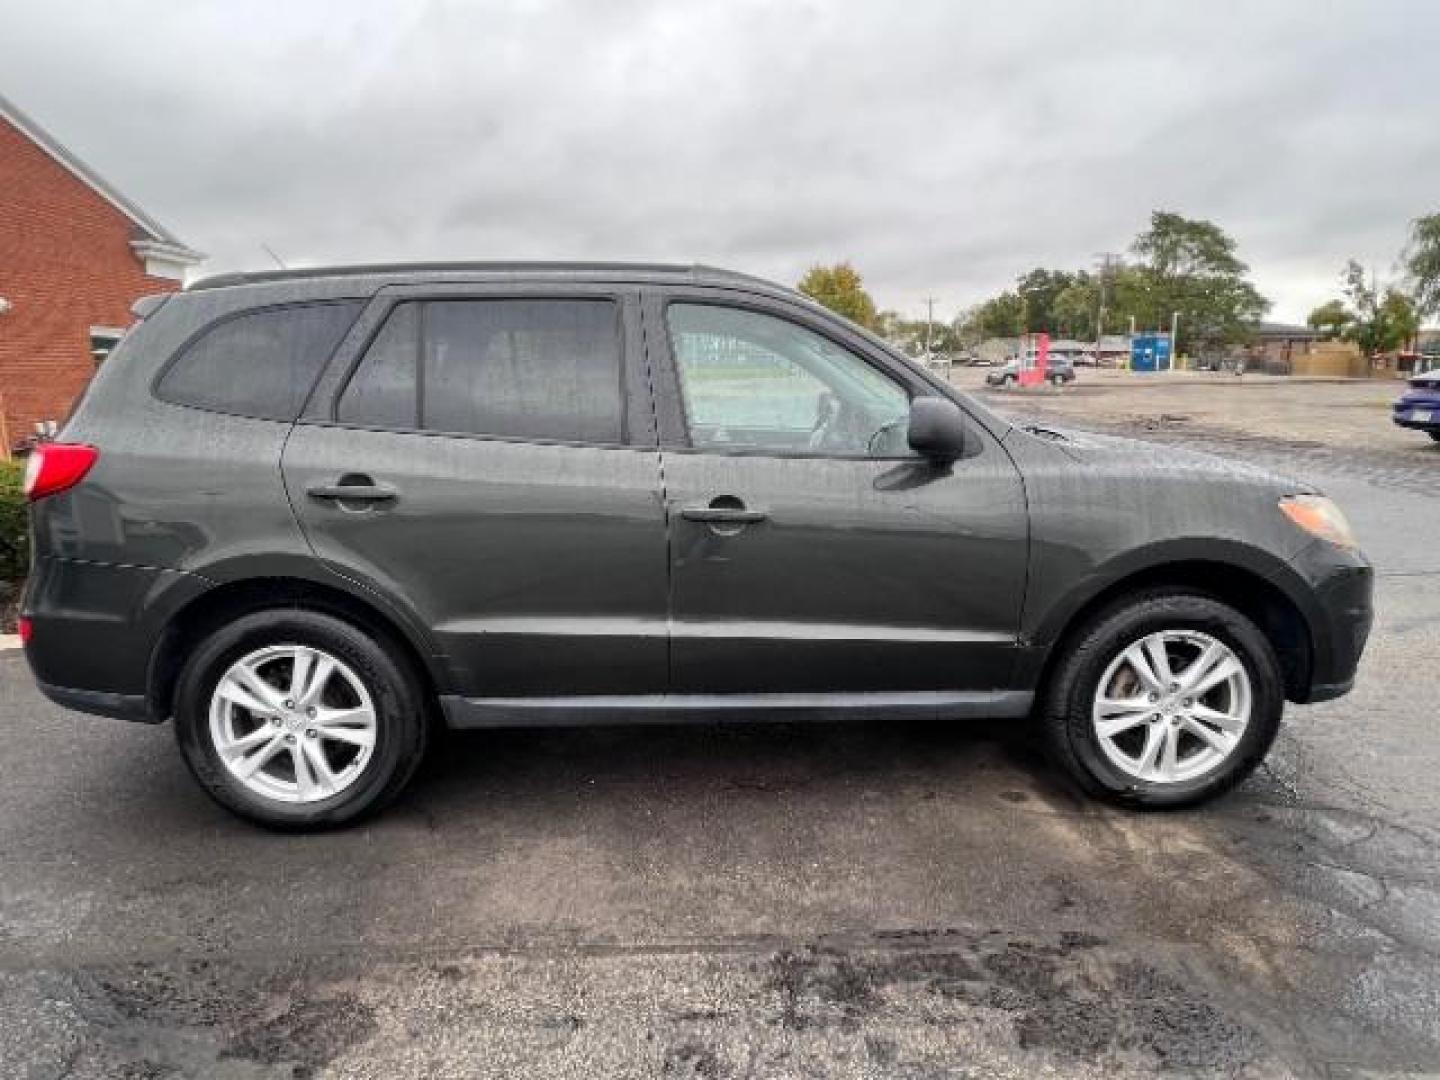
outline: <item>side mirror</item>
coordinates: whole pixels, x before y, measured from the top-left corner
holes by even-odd
[[[935,461],[949,462],[962,457],[966,446],[966,427],[963,413],[959,406],[947,398],[925,396],[914,398],[911,403],[907,436],[910,447],[921,455]]]

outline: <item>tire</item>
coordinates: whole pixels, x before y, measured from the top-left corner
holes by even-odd
[[[175,733],[183,757],[198,782],[221,806],[258,825],[282,831],[318,830],[347,824],[383,807],[405,787],[424,755],[428,733],[427,712],[419,678],[400,651],[336,616],[294,607],[250,613],[216,630],[192,651],[176,684]],[[266,685],[253,695],[254,682],[228,680],[227,690],[258,706],[284,694],[287,659],[302,652],[311,656],[306,671],[324,674],[312,680],[321,684],[307,720],[303,701],[290,708],[252,709],[217,691],[222,679],[243,667],[257,671]],[[240,743],[260,738],[260,749],[271,754],[249,780],[241,779],[226,762],[217,740],[227,740],[232,762],[251,755]],[[298,660],[289,659],[292,680]],[[317,748],[324,758],[312,765]],[[321,769],[331,770],[329,780],[322,778]]]
[[[1046,690],[1041,720],[1047,749],[1053,760],[1087,793],[1134,809],[1157,810],[1195,806],[1225,793],[1249,776],[1271,747],[1279,727],[1284,705],[1283,677],[1273,649],[1261,631],[1245,615],[1209,596],[1166,588],[1129,596],[1098,614],[1069,639]],[[1149,690],[1124,656],[1129,647],[1164,634],[1166,657],[1175,666],[1172,688],[1152,706]],[[1223,669],[1238,672],[1197,700],[1173,688],[1209,647],[1205,642],[1218,642]],[[1146,701],[1106,716],[1106,721],[1122,726],[1143,712],[1143,720],[1106,740],[1100,733],[1097,716],[1105,715],[1098,696],[1108,675],[1107,700],[1121,694],[1115,688],[1128,679],[1134,690],[1126,690],[1124,701]],[[1163,741],[1155,769],[1165,768],[1171,728],[1178,748],[1166,780],[1149,776],[1130,759],[1145,762],[1153,737]],[[1210,714],[1239,713],[1242,703],[1248,717],[1239,733],[1197,719],[1196,705]],[[1209,736],[1229,747],[1222,757]],[[1210,734],[1204,740],[1191,733],[1203,728]],[[1222,651],[1239,663],[1231,666]]]
[[[1440,431],[1427,431],[1428,436],[1434,441],[1440,442]]]
[[[1052,385],[1057,389],[1063,387],[1066,381],[1063,376],[1055,375],[1051,377]]]

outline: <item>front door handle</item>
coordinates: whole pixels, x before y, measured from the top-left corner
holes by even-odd
[[[379,502],[392,500],[397,497],[397,490],[389,485],[375,482],[368,476],[350,474],[342,477],[335,484],[317,484],[306,487],[307,494],[318,499],[348,502]]]
[[[758,509],[746,508],[742,501],[732,496],[723,496],[713,499],[709,505],[694,505],[682,507],[680,513],[685,520],[724,525],[739,525],[759,523],[765,521],[769,515],[765,511]]]

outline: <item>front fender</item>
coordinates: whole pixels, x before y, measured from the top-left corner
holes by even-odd
[[[1021,637],[1027,645],[1049,648],[1065,633],[1077,615],[1106,594],[1123,587],[1125,582],[1153,577],[1166,568],[1184,566],[1187,579],[1202,585],[1205,566],[1244,571],[1275,585],[1300,612],[1312,632],[1321,615],[1312,587],[1290,562],[1261,547],[1230,539],[1210,537],[1194,537],[1162,540],[1112,556],[1047,596],[1027,596]]]

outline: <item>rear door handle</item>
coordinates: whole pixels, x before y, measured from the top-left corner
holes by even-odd
[[[739,500],[728,497],[714,499],[710,505],[696,505],[681,507],[680,515],[686,520],[716,524],[752,524],[765,521],[769,515],[763,510],[746,508]]]
[[[393,500],[397,495],[396,489],[390,485],[376,483],[368,477],[344,476],[336,484],[318,484],[307,487],[307,494],[318,499],[351,502],[377,502]]]

